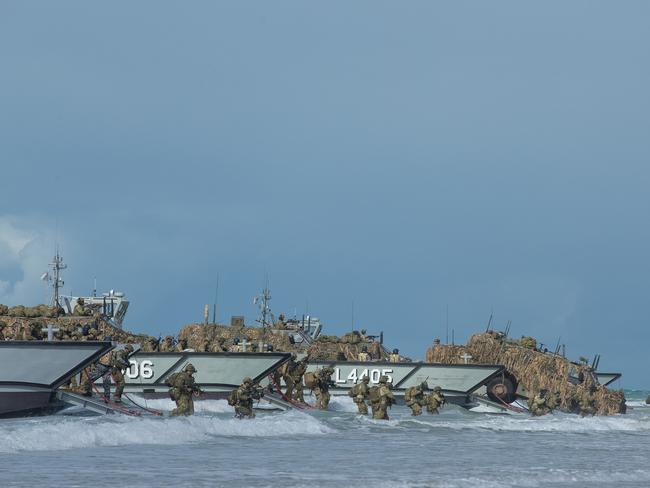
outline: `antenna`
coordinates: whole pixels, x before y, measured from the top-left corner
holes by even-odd
[[[558,355],[560,350],[560,346],[561,336],[559,336],[558,339],[556,347],[554,353],[556,355]]]
[[[447,303],[446,308],[446,344],[450,343],[449,342],[449,307]]]
[[[59,253],[57,243],[56,248],[56,253],[54,257],[53,262],[49,264],[53,271],[52,285],[54,289],[54,295],[52,301],[52,306],[58,309],[62,308],[59,301],[60,291],[64,284],[64,282],[61,278],[60,271],[66,269],[67,267]]]
[[[353,332],[354,330],[354,300],[353,298],[351,305],[351,326]]]
[[[454,345],[454,330],[452,327],[452,345]]]
[[[505,334],[506,337],[508,337],[512,323],[512,320],[508,320],[506,327]]]
[[[212,323],[216,325],[216,313],[218,300],[219,282],[219,273],[217,273],[216,285],[215,294],[215,300],[213,304],[213,319]]]
[[[493,317],[493,311],[492,311],[490,316],[489,319],[486,330],[487,333],[490,330],[491,324]]]
[[[97,295],[96,296],[97,291],[97,280],[95,276],[94,278],[93,295],[91,296],[96,297]]]

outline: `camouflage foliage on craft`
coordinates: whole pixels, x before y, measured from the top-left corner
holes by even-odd
[[[426,361],[448,364],[460,364],[464,362],[463,356],[467,353],[472,357],[472,362],[487,364],[501,364],[516,378],[520,386],[526,390],[529,398],[533,398],[545,389],[551,395],[556,406],[561,411],[586,415],[611,415],[625,412],[625,398],[622,390],[615,391],[597,384],[592,371],[586,363],[576,364],[561,356],[543,352],[536,349],[537,341],[531,337],[524,337],[519,340],[508,339],[502,334],[491,331],[487,333],[475,334],[469,339],[466,345],[436,345],[428,349],[425,356]],[[570,377],[582,379],[582,383],[575,384],[569,381]]]

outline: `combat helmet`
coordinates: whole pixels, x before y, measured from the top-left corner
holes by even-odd
[[[420,389],[423,390],[428,390],[429,388],[427,381],[425,379],[420,385]]]
[[[124,349],[127,351],[132,352],[133,352],[134,349],[132,345],[131,344],[127,344]]]
[[[395,354],[399,354],[399,349],[395,348],[396,349],[393,349],[392,353]]]
[[[364,375],[362,378],[362,382],[367,384],[368,382],[369,384],[370,379],[368,375]]]
[[[194,373],[197,371],[194,366],[190,363],[188,363],[185,367],[183,371],[190,373]]]
[[[442,390],[440,386],[435,386],[433,389],[434,392],[441,392]]]
[[[252,384],[253,382],[253,380],[249,377],[245,377],[242,382],[244,384]]]
[[[379,382],[380,384],[384,384],[388,383],[389,380],[388,376],[384,375],[383,375],[379,378]]]

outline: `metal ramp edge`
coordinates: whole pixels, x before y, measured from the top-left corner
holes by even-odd
[[[92,397],[87,397],[63,390],[57,390],[56,395],[57,399],[68,404],[80,407],[86,410],[101,414],[110,414],[114,413],[133,416],[138,414],[122,407],[116,407],[106,403],[102,400]]]
[[[295,405],[290,403],[275,394],[266,392],[265,393],[264,397],[261,398],[269,403],[280,407],[285,410],[300,409]]]

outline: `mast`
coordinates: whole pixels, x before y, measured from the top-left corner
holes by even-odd
[[[58,247],[52,263],[50,263],[50,266],[53,271],[52,285],[54,289],[54,294],[52,302],[52,306],[57,309],[62,308],[59,299],[60,294],[59,291],[63,286],[64,282],[61,278],[60,271],[66,269],[67,267],[59,253]]]

